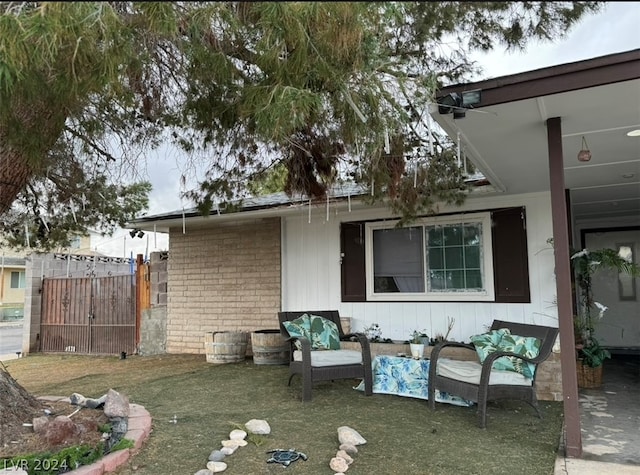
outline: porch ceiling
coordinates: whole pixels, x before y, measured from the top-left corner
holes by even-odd
[[[465,118],[454,119],[452,114],[440,114],[436,109],[431,115],[454,140],[459,132],[463,152],[485,175],[495,187],[508,194],[544,191],[549,189],[546,119],[561,117],[564,160],[565,187],[570,190],[574,220],[640,215],[640,137],[628,137],[627,132],[640,128],[640,49],[629,52],[476,83],[449,87],[442,90],[440,98],[451,92],[482,90],[482,102],[467,112]],[[582,146],[583,136],[593,156],[589,162],[578,162],[577,155]]]

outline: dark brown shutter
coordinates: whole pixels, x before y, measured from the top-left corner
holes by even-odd
[[[492,242],[494,272],[495,302],[514,303],[530,303],[530,296],[526,226],[525,207],[495,210],[491,213],[492,223]]]
[[[341,289],[343,302],[355,302],[366,301],[366,288],[364,223],[341,223]]]

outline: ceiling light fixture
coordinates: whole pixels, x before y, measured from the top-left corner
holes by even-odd
[[[630,137],[639,137],[640,135],[640,129],[636,129],[629,131],[626,135]]]
[[[584,136],[582,136],[582,148],[578,153],[577,157],[579,161],[583,162],[587,162],[591,160],[592,155],[589,149]]]

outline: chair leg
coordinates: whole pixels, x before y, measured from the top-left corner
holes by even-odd
[[[312,384],[313,386],[312,378],[310,373],[303,372],[302,376],[303,382],[303,386],[302,401],[310,401],[312,398]]]
[[[543,418],[540,408],[537,398],[535,394],[532,395],[532,396],[527,402],[534,408],[539,419]]]
[[[365,396],[371,396],[373,393],[373,378],[372,373],[371,371],[367,372],[365,368],[364,379],[364,392]]]
[[[486,401],[485,404],[481,406],[478,403],[478,424],[479,428],[484,429],[486,428],[486,411],[487,413]]]
[[[487,388],[480,387],[478,394],[478,399],[477,403],[478,407],[478,420],[479,428],[483,429],[486,428],[487,404]]]

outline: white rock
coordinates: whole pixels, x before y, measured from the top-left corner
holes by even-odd
[[[358,450],[356,446],[349,444],[344,443],[339,446],[339,450],[343,450],[349,454],[354,454],[358,453]]]
[[[207,469],[202,469],[200,470],[193,475],[212,475],[212,473],[214,473]]]
[[[236,439],[245,439],[247,436],[247,432],[246,432],[242,430],[236,429],[230,432],[229,439],[233,440]]]
[[[338,437],[341,444],[347,444],[355,446],[365,444],[367,442],[358,432],[351,428],[347,426],[342,426],[338,428]]]
[[[349,467],[346,461],[342,458],[338,457],[333,457],[335,458],[332,458],[329,464],[330,468],[336,472],[343,472],[343,473],[347,471]]]
[[[238,447],[236,446],[232,447],[222,447],[219,451],[226,455],[230,455],[233,454]]]
[[[336,453],[336,457],[338,457],[342,458],[346,461],[348,465],[351,465],[353,462],[353,458],[349,455],[348,455],[346,451],[342,450],[340,450]]]
[[[211,471],[213,473],[217,473],[222,472],[227,469],[227,464],[223,462],[221,462],[211,461],[207,463],[207,469]]]
[[[225,447],[242,447],[247,445],[249,443],[245,440],[241,439],[229,439],[231,440],[227,440],[221,441],[222,446]]]
[[[264,420],[253,419],[244,424],[248,431],[254,434],[264,434],[262,435],[270,434],[271,429],[268,423]]]

